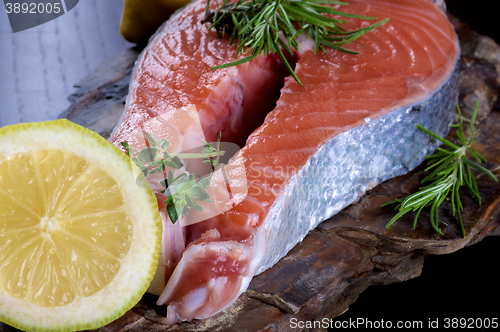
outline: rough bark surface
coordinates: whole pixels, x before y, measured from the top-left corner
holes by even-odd
[[[291,316],[303,321],[335,317],[345,312],[363,290],[374,284],[390,284],[414,278],[421,274],[425,255],[450,253],[480,241],[485,237],[500,235],[500,185],[482,174],[476,178],[483,203],[478,206],[465,191],[461,192],[466,238],[461,236],[457,221],[451,214],[451,205],[446,201],[438,212],[444,236],[440,236],[430,228],[428,212],[422,212],[416,229],[412,228],[414,216],[410,214],[402,218],[393,226],[386,230],[385,225],[394,215],[394,210],[387,208],[381,209],[380,205],[416,191],[424,174],[422,165],[409,174],[384,182],[372,190],[356,204],[350,206],[337,215],[323,222],[272,268],[253,279],[248,290],[230,307],[211,318],[169,326],[158,323],[165,314],[165,307],[155,307],[155,296],[146,294],[138,304],[121,318],[97,331],[289,331]],[[479,35],[455,18],[451,18],[460,38],[462,50],[460,65],[460,105],[467,123],[476,101],[482,102],[476,128],[477,142],[474,147],[488,159],[486,166],[498,177],[500,173],[500,115],[498,111],[500,86],[500,48],[491,38]],[[140,50],[130,49],[105,63],[94,73],[79,83],[79,90],[69,98],[74,105],[60,116],[84,125],[107,138],[123,111],[131,70]],[[16,330],[0,322],[0,332]],[[448,138],[455,139],[453,131]]]

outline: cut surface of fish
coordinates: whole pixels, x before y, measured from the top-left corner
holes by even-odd
[[[390,19],[387,23],[346,46],[360,55],[346,54],[331,50],[314,54],[313,42],[306,38],[300,38],[299,51],[294,56],[295,72],[304,86],[289,77],[278,57],[261,56],[243,65],[214,71],[210,67],[234,61],[235,47],[200,23],[204,15],[206,2],[197,0],[167,21],[151,40],[136,64],[125,111],[111,138],[114,144],[127,140],[132,146],[141,144],[132,133],[140,126],[153,134],[173,142],[168,148],[174,153],[189,149],[199,140],[215,141],[220,131],[223,141],[236,143],[243,148],[226,165],[244,165],[245,182],[241,180],[242,167],[228,167],[226,173],[228,187],[235,190],[245,185],[246,192],[231,209],[211,218],[183,227],[169,224],[162,201],[166,198],[158,193],[164,223],[163,268],[158,270],[154,292],[159,295],[158,304],[168,304],[167,319],[169,323],[208,317],[231,304],[247,287],[252,277],[272,266],[321,222],[357,200],[368,190],[383,181],[405,173],[419,165],[437,146],[435,141],[415,128],[418,123],[440,135],[445,135],[454,115],[459,47],[455,32],[441,9],[428,0],[353,0],[341,9],[351,13]],[[185,108],[196,109],[202,131],[182,121],[154,121],[158,116],[168,120],[168,115]],[[374,22],[354,18],[343,27],[350,30],[370,25]]]

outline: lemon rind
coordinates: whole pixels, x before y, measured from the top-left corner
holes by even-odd
[[[24,123],[0,128],[0,161],[7,155],[27,152],[39,149],[57,149],[82,155],[91,164],[111,171],[110,173],[121,186],[126,209],[131,219],[135,221],[129,253],[121,260],[121,267],[114,279],[100,291],[88,297],[77,297],[72,303],[59,307],[40,307],[20,299],[15,298],[0,290],[0,320],[16,328],[33,331],[60,331],[93,329],[106,325],[121,316],[138,302],[146,291],[155,273],[160,253],[162,226],[155,195],[138,169],[123,152],[96,133],[66,120],[65,119],[35,123]],[[135,204],[135,202],[145,202],[142,204]]]

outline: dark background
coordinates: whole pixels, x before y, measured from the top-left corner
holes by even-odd
[[[465,22],[469,24],[471,28],[481,34],[489,36],[496,40],[496,42],[500,44],[500,1],[498,0],[446,0],[448,11]]]
[[[361,294],[356,302],[352,304],[348,311],[334,320],[337,321],[346,321],[350,319],[365,318],[373,321],[390,320],[395,324],[399,320],[422,320],[425,327],[429,319],[434,320],[438,317],[441,323],[439,330],[443,331],[444,318],[492,318],[497,317],[500,322],[500,265],[499,261],[500,245],[500,237],[489,237],[477,244],[470,246],[448,255],[426,257],[422,274],[414,279],[396,284],[371,286]],[[471,28],[481,34],[493,37],[500,45],[500,0],[446,0],[448,11],[463,21],[469,24]]]

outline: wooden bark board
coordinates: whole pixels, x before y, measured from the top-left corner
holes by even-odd
[[[122,317],[98,331],[268,331],[289,331],[291,318],[307,321],[336,317],[345,312],[363,290],[374,284],[390,284],[415,278],[421,274],[425,255],[450,253],[480,241],[487,236],[500,235],[500,185],[483,176],[478,176],[478,184],[483,203],[478,206],[463,189],[461,197],[464,205],[463,215],[467,236],[462,238],[448,202],[438,212],[444,236],[440,236],[430,228],[428,212],[423,212],[416,229],[412,229],[413,215],[405,216],[392,227],[386,230],[385,225],[395,214],[390,208],[381,209],[380,205],[415,191],[424,174],[421,166],[408,174],[385,182],[372,190],[357,203],[350,206],[337,215],[325,221],[314,230],[285,257],[272,268],[253,279],[248,290],[231,307],[208,319],[168,326],[157,323],[158,318],[165,315],[165,307],[154,306],[155,297],[146,294],[140,303]],[[488,159],[487,168],[500,176],[500,114],[497,110],[500,87],[500,48],[490,38],[478,35],[456,19],[452,19],[461,40],[462,52],[460,67],[460,103],[465,119],[469,119],[473,106],[478,99],[482,102],[476,132],[478,142],[474,147]],[[107,137],[123,111],[131,70],[140,50],[131,49],[108,61],[80,83],[78,92],[71,96],[72,107],[61,116],[83,125]],[[0,323],[0,331],[12,331],[10,327]],[[455,138],[452,131],[448,139]]]

